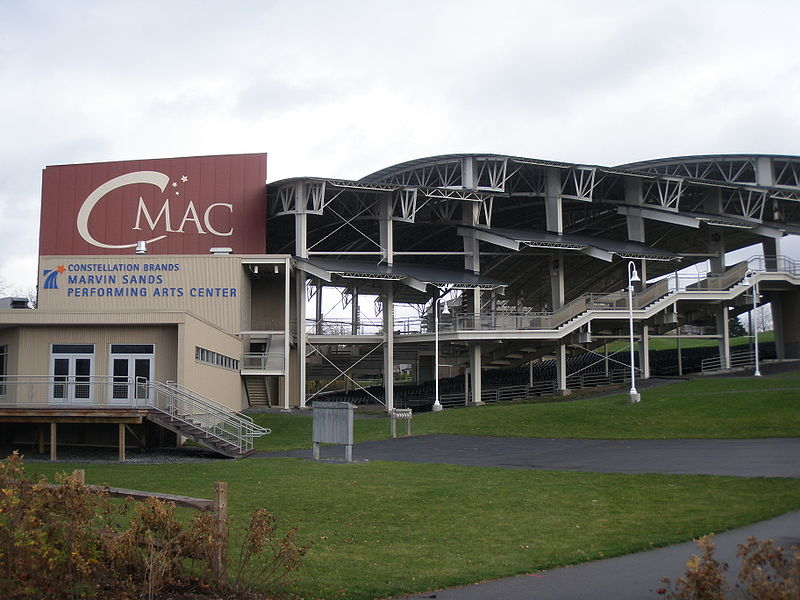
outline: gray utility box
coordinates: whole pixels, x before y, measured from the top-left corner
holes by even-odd
[[[353,410],[356,405],[346,402],[313,402],[313,430],[312,434],[313,460],[319,460],[319,444],[321,443],[345,445],[345,458],[347,462],[352,462],[353,427]]]

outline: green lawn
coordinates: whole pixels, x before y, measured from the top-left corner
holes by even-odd
[[[677,348],[677,340],[669,338],[654,338],[649,339],[648,345],[651,352],[660,350],[673,349]],[[717,339],[704,339],[682,338],[680,342],[681,349],[700,347],[711,347],[719,345]],[[752,336],[742,336],[738,337],[730,338],[730,346],[735,347],[747,345],[751,345],[753,341]],[[619,352],[629,348],[629,343],[624,340],[618,340],[608,345],[609,352]],[[774,331],[767,331],[758,333],[759,343],[765,343],[774,341]],[[597,352],[602,352],[602,349],[598,349]]]
[[[418,413],[413,416],[413,434],[429,433],[521,437],[616,439],[729,438],[787,437],[800,436],[800,371],[787,374],[757,378],[751,377],[699,378],[642,391],[642,403],[629,405],[626,393],[598,398],[588,398],[567,402],[497,404],[443,411],[439,413]],[[262,450],[311,447],[311,416],[262,414],[255,417],[258,422],[272,429],[273,434],[257,440],[257,449]],[[389,421],[385,417],[355,420],[355,436],[357,441],[386,438],[389,434]],[[398,431],[404,431],[402,422]]]
[[[379,598],[528,572],[655,547],[719,531],[800,508],[800,480],[693,476],[629,475],[534,471],[380,462],[345,465],[319,464],[293,459],[252,459],[173,465],[85,465],[87,482],[211,498],[212,481],[224,480],[229,483],[230,513],[235,527],[241,525],[247,512],[262,506],[277,514],[281,526],[299,525],[301,542],[312,543],[293,590],[304,598]],[[47,473],[79,466],[29,463],[28,470]]]
[[[87,482],[210,498],[214,480],[229,483],[230,514],[235,528],[241,527],[247,513],[262,506],[276,514],[282,527],[299,526],[301,543],[313,543],[292,590],[304,598],[380,598],[518,574],[660,546],[735,527],[800,508],[800,480],[785,478],[746,478],[676,475],[626,475],[537,471],[383,462],[332,464],[289,459],[253,459],[165,465],[77,465],[29,463],[28,470],[49,474],[85,467]],[[628,405],[624,395],[559,403],[497,405],[414,415],[414,433],[438,433],[525,436],[618,438],[800,436],[800,371],[780,376],[701,379],[643,391],[642,404]],[[310,416],[258,415],[274,431],[259,447],[309,447]],[[357,419],[356,430],[358,440],[387,437],[387,419]]]

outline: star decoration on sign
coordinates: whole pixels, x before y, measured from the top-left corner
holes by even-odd
[[[188,182],[188,177],[185,175],[184,174],[181,178],[181,181],[184,183]]]

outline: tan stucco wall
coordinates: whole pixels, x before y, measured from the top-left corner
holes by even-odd
[[[197,319],[188,316],[185,323],[181,325],[179,335],[181,347],[178,353],[180,362],[178,370],[178,383],[230,408],[240,410],[246,406],[240,372],[226,368],[201,362],[195,359],[195,347],[198,346],[241,361],[242,347],[240,339],[217,329]]]
[[[6,374],[17,374],[19,371],[19,328],[8,328],[0,330],[0,346],[7,346],[8,355],[7,353]]]
[[[98,327],[26,327],[20,329],[19,347],[20,356],[24,357],[25,372],[21,375],[50,375],[51,344],[94,344],[94,375],[110,375],[109,361],[111,344],[154,344],[154,378],[161,381],[176,377],[176,330],[175,326],[153,327],[116,327],[112,328],[96,326]]]
[[[249,279],[245,276],[239,256],[174,255],[170,256],[140,255],[119,256],[45,256],[40,258],[40,273],[38,307],[45,310],[74,311],[93,311],[110,310],[133,311],[175,310],[189,312],[232,333],[241,331],[243,305],[242,298],[247,304]],[[61,270],[52,281],[58,288],[45,288],[45,271]]]

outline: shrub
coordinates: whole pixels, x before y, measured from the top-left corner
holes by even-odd
[[[21,456],[15,454],[0,462],[0,597],[4,600],[70,600],[78,598],[153,599],[163,594],[188,593],[198,596],[241,598],[263,598],[263,590],[281,591],[289,574],[299,566],[307,548],[296,543],[296,530],[292,529],[283,536],[278,535],[275,517],[262,510],[253,512],[241,542],[235,571],[231,574],[219,569],[219,550],[226,551],[227,522],[221,535],[213,514],[201,512],[186,526],[176,519],[174,505],[151,497],[133,506],[129,500],[118,505],[110,501],[106,492],[87,487],[74,476],[56,475],[57,485],[50,485],[42,478],[35,481],[25,474]]]
[[[731,591],[725,577],[728,565],[714,559],[715,546],[710,535],[697,540],[697,544],[702,551],[702,556],[693,555],[686,564],[688,571],[676,583],[674,589],[669,579],[662,580],[666,587],[658,591],[670,600],[723,600],[727,598],[739,598],[743,600],[797,600],[800,596],[800,551],[794,546],[788,552],[769,539],[761,540],[751,537],[737,547],[737,555],[742,561],[735,591]]]

